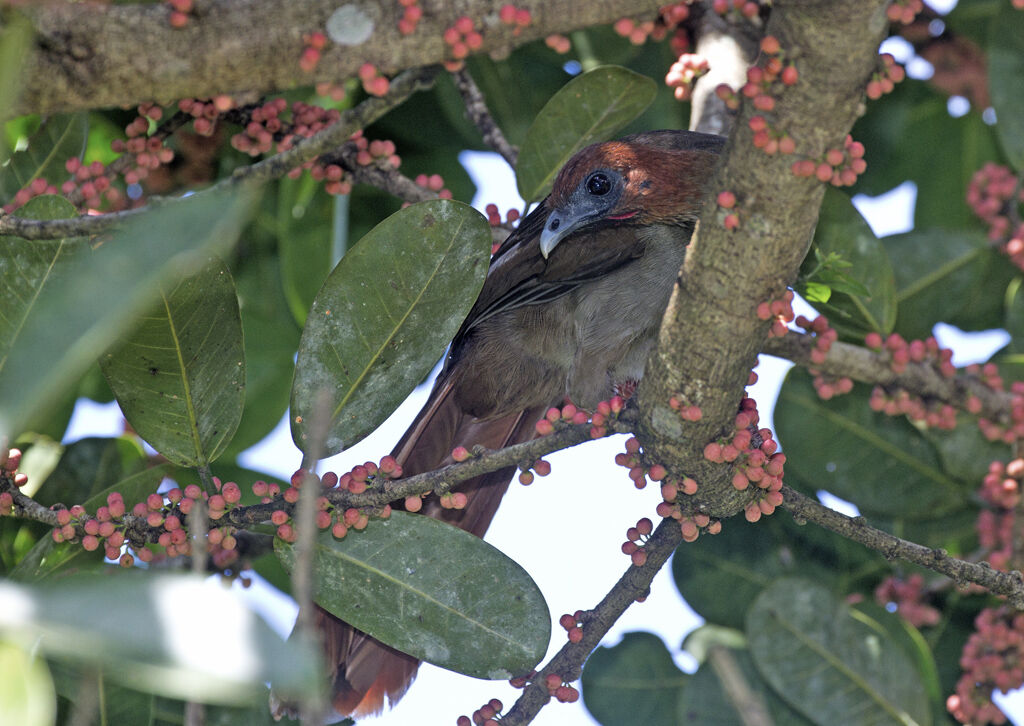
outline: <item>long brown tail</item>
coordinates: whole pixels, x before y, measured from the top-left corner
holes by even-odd
[[[317,623],[322,632],[332,684],[332,705],[339,714],[359,717],[383,711],[386,700],[391,706],[400,699],[415,678],[420,661],[386,645],[351,626],[322,609],[317,608]],[[476,445],[494,449],[529,440],[535,435],[535,422],[545,413],[543,408],[532,409],[493,419],[481,420],[464,414],[455,403],[450,384],[440,381],[426,404],[393,451],[406,476],[433,470],[452,462],[450,452],[459,443],[469,448]],[[421,513],[449,523],[480,537],[485,533],[515,472],[515,467],[509,467],[468,480],[458,488],[468,496],[467,506],[462,510],[442,509],[435,496],[425,500]]]

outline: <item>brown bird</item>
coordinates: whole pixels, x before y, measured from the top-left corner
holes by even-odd
[[[406,475],[430,471],[451,463],[450,452],[458,444],[496,449],[533,438],[536,422],[548,408],[568,399],[586,410],[641,378],[724,141],[722,137],[685,131],[653,131],[590,146],[575,154],[559,172],[550,195],[529,214],[493,256],[483,290],[455,338],[429,399],[393,452]],[[419,663],[318,608],[317,619],[325,639],[335,709],[342,715],[362,716],[383,710],[385,699],[393,705],[411,684]],[[464,482],[468,505],[462,510],[442,509],[435,499],[425,500],[422,512],[483,537],[516,469],[510,467]]]

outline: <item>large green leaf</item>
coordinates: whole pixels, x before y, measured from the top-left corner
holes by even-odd
[[[520,150],[517,167],[517,184],[520,195],[527,201],[537,201],[548,193],[559,170],[571,156],[589,144],[606,140],[643,111],[653,101],[658,87],[651,79],[619,66],[602,66],[574,78],[551,98],[535,119]]]
[[[750,610],[747,622],[747,635],[755,665],[772,688],[807,718],[820,726],[892,724],[902,726],[928,726],[932,721],[925,689],[911,659],[891,640],[883,627],[862,613],[852,614],[848,606],[827,589],[808,580],[785,578],[776,582],[757,598]]]
[[[119,340],[100,360],[102,370],[125,416],[136,432],[168,460],[183,466],[205,466],[218,457],[232,437],[241,417],[244,402],[245,374],[241,320],[233,278],[221,260],[211,259],[198,273],[159,285],[159,298],[133,331]]]
[[[550,636],[550,618],[544,598],[531,578],[518,564],[482,540],[462,530],[425,516],[396,512],[387,520],[374,521],[362,532],[353,531],[340,541],[326,531],[319,534],[313,558],[317,580],[314,599],[321,607],[389,645],[435,665],[478,678],[500,679],[528,673],[545,654]],[[294,547],[275,539],[275,550],[289,571],[295,565]]]
[[[894,277],[885,248],[845,194],[829,187],[825,194],[814,238],[815,244],[822,255],[833,255],[852,265],[845,272],[846,276],[866,290],[867,294],[846,293],[835,289],[827,303],[815,303],[815,307],[827,314],[832,325],[846,334],[861,338],[866,332],[875,331],[885,334],[891,331],[896,319],[896,303]]]
[[[46,654],[99,666],[122,682],[140,690],[198,702],[244,704],[265,694],[265,682],[272,680],[281,694],[307,694],[316,689],[319,682],[313,650],[298,639],[283,641],[232,592],[216,581],[195,577],[122,573],[118,576],[89,576],[30,587],[11,583],[0,584],[0,631],[5,637],[32,644]]]
[[[294,319],[301,327],[305,322],[307,313],[318,291],[337,260],[332,251],[332,223],[334,218],[333,197],[324,192],[321,185],[306,174],[296,180],[285,178],[278,181],[274,229],[280,258],[280,273],[285,297]]]
[[[86,437],[68,445],[63,451],[57,464],[36,495],[36,499],[46,507],[61,503],[67,506],[84,502],[109,486],[113,482],[140,471],[147,465],[148,456],[136,439],[129,437]]]
[[[815,488],[825,489],[856,504],[863,512],[913,520],[933,518],[962,506],[971,487],[958,482],[945,472],[934,448],[906,419],[873,412],[868,405],[868,392],[861,387],[846,395],[825,402],[816,395],[808,373],[794,368],[787,374],[773,415],[780,442],[788,455],[786,467]]]
[[[981,232],[924,229],[904,234],[886,237],[883,241],[891,261],[896,282],[898,309],[896,331],[908,339],[928,337],[936,322],[943,321],[968,331],[999,327],[1003,322],[1003,291],[1014,276],[1014,268],[1003,255],[995,251]]]
[[[1024,171],[1024,96],[1021,92],[1021,83],[1024,78],[1024,13],[1007,3],[1003,3],[991,24],[987,56],[988,64],[988,79],[992,102],[998,122],[995,127],[1003,148],[1012,165],[1019,171]]]
[[[46,285],[32,305],[8,355],[0,382],[0,435],[17,433],[33,410],[51,405],[69,385],[76,385],[80,376],[131,324],[136,315],[145,310],[159,293],[159,282],[195,271],[211,253],[224,252],[233,244],[250,206],[251,192],[212,191],[196,194],[167,204],[132,220],[91,253],[78,255],[72,264],[62,265],[60,285]],[[4,258],[0,258],[0,265],[11,264]]]
[[[705,660],[689,681],[678,704],[677,724],[698,724],[702,726],[748,726],[740,705],[730,698],[723,685],[723,680],[712,663]],[[748,651],[729,647],[718,646],[717,659],[726,659],[736,670],[729,674],[741,678],[743,686],[766,708],[774,723],[780,726],[810,726],[810,722],[793,709],[777,694],[771,689],[758,672]]]
[[[0,639],[0,672],[4,673],[4,678],[0,680],[0,722],[22,726],[50,726],[56,722],[56,714],[54,684],[44,661],[30,645],[20,645]]]
[[[29,138],[27,148],[14,152],[6,165],[0,167],[0,202],[9,202],[19,190],[38,178],[43,178],[58,187],[68,175],[64,165],[69,158],[81,158],[84,152],[88,133],[88,117],[84,112],[50,117],[43,120],[38,130]]]
[[[652,633],[636,632],[625,634],[619,644],[613,647],[598,647],[587,660],[581,682],[584,704],[592,716],[604,726],[616,726],[633,723],[648,726],[672,726],[677,723],[677,703],[690,678],[676,666],[668,649],[660,638]]]
[[[490,229],[481,214],[461,202],[438,200],[413,205],[385,219],[348,252],[328,278],[314,302],[301,337],[292,392],[292,438],[302,451],[313,441],[326,439],[325,454],[334,454],[354,444],[376,428],[430,371],[459,327],[476,298],[485,276],[491,241]],[[326,417],[326,437],[310,428]]]
[[[742,629],[748,607],[764,588],[780,576],[802,574],[844,591],[851,589],[854,575],[871,577],[886,566],[881,558],[860,545],[840,538],[815,526],[798,526],[788,513],[780,513],[754,524],[735,518],[725,521],[721,535],[700,537],[697,541],[679,546],[672,559],[672,571],[675,584],[684,600],[709,623]],[[721,597],[725,591],[730,597]]]

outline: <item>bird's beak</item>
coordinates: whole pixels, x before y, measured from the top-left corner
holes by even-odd
[[[572,230],[572,226],[568,221],[568,215],[556,210],[549,215],[546,221],[542,232],[540,236],[539,245],[542,256],[546,259],[565,235]]]

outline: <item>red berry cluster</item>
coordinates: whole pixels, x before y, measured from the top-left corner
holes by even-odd
[[[614,459],[616,464],[625,468],[629,469],[629,476],[638,490],[646,487],[648,477],[653,481],[660,481],[666,478],[667,472],[664,466],[660,464],[646,465],[639,440],[634,437],[629,437],[625,443],[625,452],[617,454]]]
[[[1021,482],[1024,477],[1024,459],[1017,458],[1005,464],[999,461],[991,462],[987,473],[978,492],[979,498],[989,506],[981,511],[976,525],[981,547],[988,552],[987,560],[995,569],[1009,570],[1013,553],[1013,544],[1016,510],[1021,500]]]
[[[202,100],[194,98],[181,99],[178,103],[178,110],[193,117],[193,127],[195,132],[202,136],[212,136],[215,128],[215,122],[221,114],[235,107],[235,101],[228,95],[218,95],[211,99]]]
[[[562,408],[552,407],[546,413],[545,418],[538,421],[535,428],[538,435],[545,436],[555,432],[557,424],[583,424],[588,422],[592,425],[591,437],[595,439],[604,437],[607,433],[606,427],[608,420],[618,415],[623,409],[626,401],[620,396],[614,396],[610,400],[599,402],[593,414],[577,408],[574,404],[568,403]]]
[[[384,95],[388,92],[390,85],[388,78],[381,73],[377,67],[368,62],[361,65],[357,73],[365,92],[370,95],[379,97]]]
[[[521,33],[523,28],[527,27],[532,21],[532,15],[528,8],[518,8],[511,4],[505,4],[499,10],[498,18],[501,23],[513,27],[513,35],[517,36]]]
[[[3,212],[10,213],[22,206],[34,197],[46,194],[57,194],[57,188],[43,177],[37,177],[31,181],[28,185],[18,190],[11,202],[3,206]]]
[[[456,724],[459,726],[470,726],[474,724],[477,726],[498,726],[499,722],[500,714],[503,709],[503,705],[501,701],[493,697],[492,699],[475,711],[473,713],[471,718],[464,715],[458,717]]]
[[[631,557],[632,563],[636,566],[643,566],[647,559],[647,551],[643,548],[653,530],[653,522],[646,517],[639,520],[636,525],[628,528],[626,533],[627,539],[621,546],[622,552]],[[572,631],[570,631],[570,641],[572,638]]]
[[[888,351],[890,358],[890,366],[894,373],[902,374],[910,362],[920,363],[928,361],[932,363],[943,377],[951,378],[956,374],[956,370],[951,361],[953,353],[951,349],[940,348],[937,341],[934,337],[930,337],[923,341],[919,340],[906,341],[897,333],[890,334],[884,341],[879,333],[871,332],[865,338],[865,343],[868,348],[879,352],[883,350]]]
[[[756,522],[764,515],[771,515],[783,500],[781,491],[784,472],[785,455],[777,451],[777,443],[773,440],[771,431],[766,428],[758,429],[756,441],[752,429],[759,421],[759,414],[754,399],[744,398],[734,422],[735,427],[732,436],[708,443],[703,450],[704,458],[714,463],[732,463],[734,470],[732,485],[739,491],[747,491],[751,483],[755,483],[754,498],[745,508],[745,518],[751,522]]]
[[[550,695],[555,697],[559,702],[566,703],[572,703],[577,701],[579,697],[579,691],[569,684],[559,674],[549,674],[544,678],[544,683]]]
[[[753,0],[713,0],[712,5],[712,10],[719,15],[725,16],[731,13],[738,14],[745,18],[750,19],[757,17],[760,11],[760,2]]]
[[[674,97],[680,101],[686,101],[691,98],[694,84],[696,80],[707,73],[710,67],[707,58],[698,54],[684,53],[679,55],[675,63],[673,63],[665,77],[665,83],[669,88],[673,88]]]
[[[370,515],[386,518],[392,513],[389,504],[376,511],[350,507],[344,510],[333,505],[325,495],[329,491],[348,491],[354,494],[362,493],[379,481],[398,478],[402,475],[401,467],[393,457],[386,456],[378,463],[368,461],[339,476],[333,472],[327,472],[321,477],[312,472],[300,469],[292,475],[289,488],[283,491],[282,499],[292,505],[299,500],[302,485],[320,486],[323,493],[316,500],[316,524],[319,529],[331,529],[332,535],[339,539],[345,537],[350,529],[363,530],[368,524]],[[285,509],[279,509],[272,512],[271,521],[277,528],[277,536],[288,542],[295,542],[296,534],[291,517]]]
[[[814,337],[814,346],[810,352],[810,357],[812,364],[819,365],[823,364],[832,345],[838,338],[838,333],[830,327],[827,318],[823,316],[818,316],[812,321],[802,315],[795,318],[795,324]],[[853,380],[845,376],[837,378],[823,374],[812,367],[808,371],[814,376],[813,384],[818,396],[824,400],[829,400],[835,396],[848,393],[852,390]]]
[[[981,611],[975,620],[975,630],[965,645],[960,658],[960,666],[964,672],[957,684],[955,693],[947,697],[946,709],[960,722],[974,726],[1006,723],[1006,716],[991,700],[993,691],[1010,691],[1024,685],[1024,615],[1004,606],[999,608],[988,608]]]
[[[437,193],[439,198],[444,199],[451,199],[453,195],[451,191],[444,187],[444,181],[442,176],[438,174],[427,175],[425,174],[420,174],[415,177],[414,181],[417,185]]]
[[[701,420],[703,414],[701,409],[697,406],[686,403],[685,397],[681,398],[673,395],[669,400],[669,406],[674,410],[678,411],[682,420],[690,422],[695,422]]]
[[[318,95],[330,98],[332,101],[339,102],[345,99],[347,93],[344,85],[335,84],[330,82],[322,82],[315,85],[315,90]]]
[[[29,482],[26,474],[18,472],[22,456],[21,450],[15,448],[5,451],[1,457],[2,461],[0,465],[0,476],[11,481],[15,487],[23,487]],[[14,503],[13,495],[8,491],[2,491],[0,495],[0,516],[12,514]]]
[[[417,0],[399,0],[399,4],[404,8],[402,17],[398,21],[397,25],[399,32],[403,35],[410,35],[415,31],[418,24],[422,17],[423,11]]]
[[[725,228],[731,231],[737,229],[740,225],[740,219],[736,196],[732,191],[724,190],[717,195],[716,202],[725,212],[722,218],[722,223]]]
[[[326,35],[322,32],[318,31],[304,34],[302,38],[305,46],[300,57],[299,65],[302,70],[307,73],[312,72],[319,63],[321,56],[321,52],[326,45],[327,39]]]
[[[460,16],[453,25],[445,30],[442,37],[444,41],[450,48],[450,55],[456,60],[446,62],[445,67],[452,72],[462,68],[464,59],[473,51],[479,50],[482,46],[483,40],[481,33],[476,30],[473,20],[467,16]]]
[[[492,226],[498,226],[502,224],[502,220],[498,206],[494,203],[486,205],[485,209],[488,219],[488,223]],[[506,215],[506,223],[510,225],[515,223],[520,217],[520,213],[518,209],[514,208],[510,208]]]
[[[905,79],[906,75],[904,68],[897,63],[891,54],[885,53],[880,56],[882,64],[880,69],[874,72],[865,89],[866,96],[872,100],[876,100],[882,96],[893,91],[896,84]],[[896,6],[890,6],[891,9]]]
[[[567,631],[567,638],[572,643],[579,643],[583,637],[583,627],[585,615],[580,609],[571,614],[566,613],[562,615],[559,620],[559,624]]]
[[[349,138],[356,150],[356,163],[360,166],[374,166],[390,169],[397,169],[401,163],[400,157],[395,153],[396,149],[394,142],[389,140],[376,140],[370,141],[363,136],[361,131],[357,131]],[[337,164],[329,163],[322,158],[317,158],[310,167],[311,177],[317,181],[326,180],[325,190],[330,194],[350,194],[353,182],[346,178],[345,170]]]
[[[1001,251],[1005,254],[1020,268],[1024,270],[1024,223],[1020,223],[1021,202],[1024,202],[1024,183],[1014,176],[1010,168],[989,161],[973,175],[967,189],[967,202],[976,215],[989,226],[988,235],[990,240],[999,243]],[[1012,220],[1019,220],[1014,230]]]
[[[554,51],[559,54],[567,54],[571,49],[571,40],[566,36],[559,34],[551,34],[545,37],[545,45]]]
[[[764,321],[773,320],[769,333],[769,337],[783,337],[788,331],[787,323],[793,321],[795,317],[792,305],[795,293],[791,290],[787,289],[781,298],[760,303],[757,307],[756,314],[759,319]]]
[[[899,616],[915,627],[932,626],[937,625],[941,619],[941,613],[935,608],[925,603],[924,577],[920,574],[916,573],[905,579],[891,576],[884,579],[875,590],[874,594],[876,602],[883,607],[891,604],[896,606],[896,611]]]
[[[248,111],[249,120],[245,125],[243,131],[232,136],[230,142],[233,148],[254,157],[271,151],[275,136],[283,132],[287,133],[290,128],[286,121],[282,120],[281,115],[287,108],[287,101],[283,98],[277,98],[255,107]]]
[[[894,2],[887,7],[886,12],[887,18],[892,22],[897,22],[907,26],[912,23],[917,15],[922,12],[924,7],[922,0],[894,0]]]
[[[544,477],[549,475],[551,471],[551,463],[542,459],[538,459],[531,467],[522,470],[518,478],[519,482],[525,486],[532,484],[534,480],[534,472],[538,476]]]
[[[681,26],[690,16],[690,6],[694,0],[685,0],[660,7],[658,16],[654,20],[638,22],[630,18],[620,18],[613,26],[613,30],[619,35],[627,39],[634,45],[642,45],[648,40],[661,41],[671,32],[670,44],[672,51],[677,57],[686,52],[689,47],[689,39],[685,31]]]
[[[954,430],[957,423],[955,410],[952,406],[938,402],[927,402],[919,396],[913,395],[903,389],[888,390],[880,385],[873,389],[869,402],[870,409],[890,416],[905,415],[912,420],[929,427],[945,430]]]
[[[193,0],[165,0],[170,9],[168,20],[169,24],[175,28],[182,28],[187,24],[193,9]]]
[[[866,162],[863,158],[865,149],[860,142],[853,141],[852,137],[847,135],[842,148],[833,148],[828,150],[818,159],[804,159],[794,162],[791,168],[792,173],[798,177],[814,177],[824,183],[829,183],[836,187],[851,186],[856,182],[857,176],[863,173],[866,169]]]

